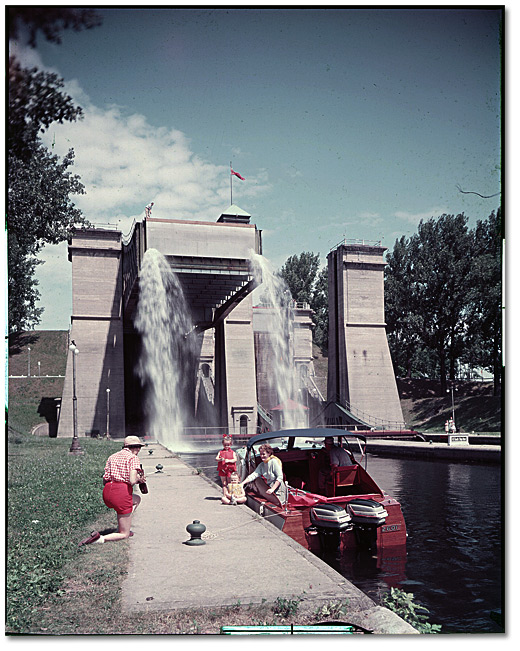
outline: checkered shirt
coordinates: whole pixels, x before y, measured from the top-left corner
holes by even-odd
[[[107,461],[104,472],[103,479],[107,481],[121,482],[130,483],[130,471],[134,469],[139,470],[141,464],[139,458],[135,455],[127,448],[123,448],[122,450],[110,456]]]

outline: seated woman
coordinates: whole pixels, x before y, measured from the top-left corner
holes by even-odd
[[[260,477],[264,479],[269,488],[266,492],[268,495],[275,494],[283,505],[287,500],[287,488],[283,478],[282,463],[279,458],[274,456],[272,447],[268,444],[264,444],[259,447],[259,452],[261,460],[256,469],[245,478],[241,483],[242,487]]]

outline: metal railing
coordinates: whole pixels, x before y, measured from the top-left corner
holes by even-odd
[[[342,399],[336,395],[335,399],[328,402],[334,402],[340,406],[345,408],[348,412],[363,424],[365,424],[376,429],[387,429],[400,431],[407,428],[403,421],[394,421],[374,416],[352,405],[347,401]]]
[[[382,246],[382,240],[376,240],[354,239],[348,239],[344,238],[344,239],[331,248],[329,252],[336,250],[339,246],[350,244],[356,244],[364,246]]]
[[[257,434],[257,429],[255,426],[254,431],[249,431],[245,432],[241,430],[240,426],[232,427],[208,426],[194,426],[183,428],[184,440],[189,441],[219,443],[224,435],[231,435],[233,442],[243,442],[248,440]]]

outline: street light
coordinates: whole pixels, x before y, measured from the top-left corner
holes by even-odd
[[[69,450],[69,454],[79,455],[84,453],[80,446],[77,431],[77,407],[76,384],[76,358],[79,353],[79,350],[72,339],[69,349],[72,353],[73,369],[73,437],[71,446]]]
[[[106,434],[106,438],[109,439],[110,437],[109,429],[110,409],[110,389],[108,388],[106,389],[107,401],[107,413]]]
[[[450,393],[450,389],[451,390],[452,408],[452,418],[454,424],[455,422],[455,418],[454,397],[454,391],[458,391],[457,390],[454,385],[455,384],[454,382],[450,382],[450,388],[446,390],[446,393]]]

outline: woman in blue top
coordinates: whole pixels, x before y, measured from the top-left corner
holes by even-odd
[[[267,494],[275,494],[283,505],[287,500],[287,488],[283,478],[282,463],[280,459],[274,456],[272,447],[268,444],[264,444],[259,447],[259,452],[261,460],[256,469],[242,481],[242,486],[251,482],[260,477],[263,478],[269,487]]]

